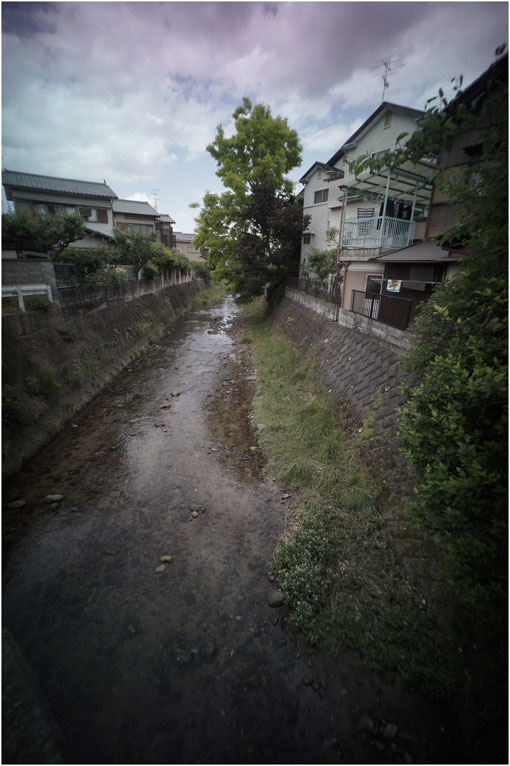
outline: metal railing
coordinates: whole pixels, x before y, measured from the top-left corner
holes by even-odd
[[[307,277],[289,277],[287,281],[288,287],[298,290],[312,296],[334,303],[338,305],[341,297],[341,282],[325,282]]]
[[[415,222],[395,218],[378,216],[380,217],[348,219],[344,221],[342,235],[342,247],[347,248],[400,248],[405,247],[413,240],[415,228]]]
[[[393,296],[389,296],[353,290],[351,301],[351,311],[366,317],[371,318],[396,328],[404,330],[408,327],[411,315],[412,301],[409,299]]]

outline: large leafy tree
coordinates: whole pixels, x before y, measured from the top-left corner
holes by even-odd
[[[450,585],[472,604],[493,603],[504,597],[506,578],[507,474],[507,365],[508,137],[506,79],[496,65],[482,95],[471,101],[461,93],[449,104],[441,90],[438,102],[427,110],[419,132],[411,137],[408,144],[379,161],[389,166],[452,148],[459,154],[459,141],[467,133],[476,137],[479,161],[461,169],[438,171],[435,181],[458,211],[458,224],[443,235],[443,243],[460,244],[468,254],[461,260],[459,272],[435,290],[429,302],[425,303],[413,327],[414,342],[403,363],[415,382],[406,389],[408,400],[401,417],[401,438],[406,455],[414,466],[417,478],[416,497],[411,510],[423,527],[431,533],[445,553],[447,564],[445,574]],[[369,157],[358,161],[357,171],[373,164]]]
[[[209,249],[209,264],[213,267],[215,276],[227,279],[234,290],[239,290],[243,299],[259,294],[268,283],[273,290],[285,277],[296,254],[303,227],[303,215],[292,196],[292,183],[285,175],[300,162],[301,145],[296,132],[288,126],[286,119],[272,116],[269,108],[264,105],[253,105],[246,97],[233,114],[235,133],[227,138],[222,125],[218,127],[215,140],[206,148],[218,165],[217,174],[226,189],[222,194],[206,193],[197,220],[196,247]]]
[[[55,257],[73,242],[86,236],[85,226],[81,218],[77,215],[49,216],[32,216],[26,213],[5,213],[2,217],[2,244],[5,249],[14,249],[19,252],[25,250],[47,253]]]

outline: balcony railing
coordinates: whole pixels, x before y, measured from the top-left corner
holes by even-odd
[[[344,221],[342,235],[342,247],[359,249],[370,248],[402,248],[410,244],[414,236],[415,222],[395,218],[378,216],[380,217],[348,219]]]
[[[403,330],[407,329],[410,320],[412,304],[411,300],[394,296],[389,296],[352,290],[351,311],[353,312]]]

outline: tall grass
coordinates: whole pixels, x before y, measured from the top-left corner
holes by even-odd
[[[394,549],[392,533],[380,511],[381,485],[377,472],[369,472],[366,461],[360,461],[360,444],[356,433],[313,378],[314,357],[298,358],[290,346],[261,319],[261,310],[251,305],[252,334],[257,374],[256,393],[253,402],[253,421],[265,425],[258,438],[267,457],[267,471],[275,474],[284,487],[295,492],[289,525],[275,550],[274,567],[285,594],[291,621],[311,643],[326,647],[336,654],[348,649],[360,650],[367,666],[375,669],[394,668],[414,684],[434,695],[447,697],[453,694],[461,681],[462,671],[455,633],[447,611],[431,609],[424,594],[405,572]]]

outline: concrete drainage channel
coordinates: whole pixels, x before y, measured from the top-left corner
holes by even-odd
[[[26,717],[4,731],[4,761],[19,762],[38,753],[37,762],[63,762],[114,763],[263,763],[414,762],[449,752],[438,731],[443,711],[403,693],[393,678],[367,673],[354,653],[335,666],[329,657],[306,646],[285,627],[285,608],[271,572],[271,559],[292,497],[262,472],[264,461],[249,415],[255,380],[248,348],[236,342],[242,322],[232,298],[214,307],[190,312],[91,401],[54,441],[5,486],[3,623],[28,670],[26,686],[45,722],[40,741]],[[13,685],[12,706],[27,700],[18,683]]]

